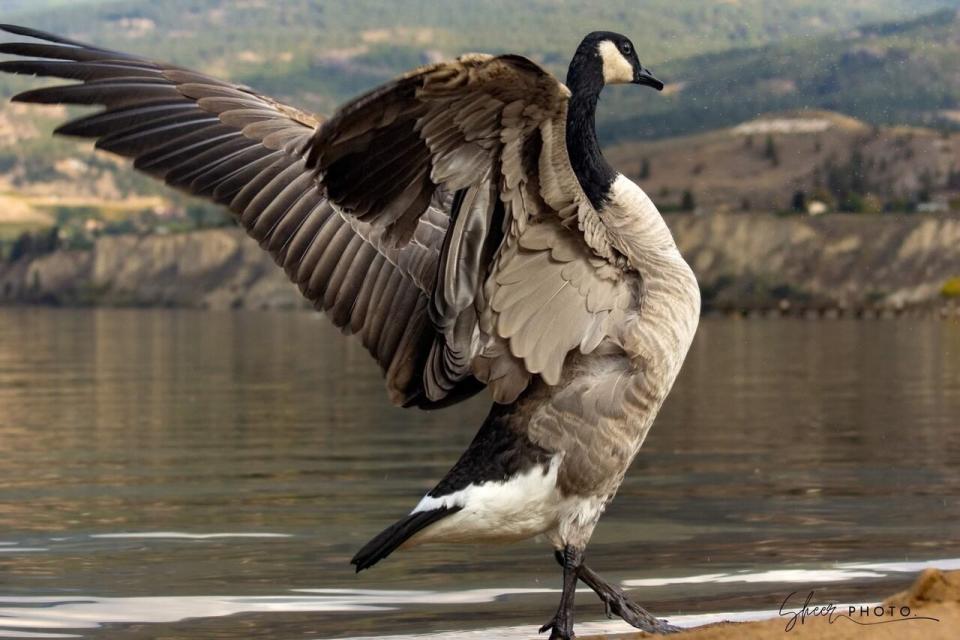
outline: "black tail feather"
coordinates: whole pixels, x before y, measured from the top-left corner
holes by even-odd
[[[436,509],[413,513],[395,523],[370,540],[351,560],[351,564],[355,565],[357,572],[369,568],[386,557],[417,532],[445,517],[456,513],[462,507],[443,507]]]

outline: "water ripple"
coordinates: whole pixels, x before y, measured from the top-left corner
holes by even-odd
[[[446,605],[482,604],[513,596],[557,592],[553,589],[478,589],[450,592],[412,591],[307,589],[298,591],[313,594],[298,596],[258,596],[117,597],[113,598],[79,596],[70,598],[37,596],[0,597],[0,624],[9,629],[0,628],[0,637],[78,637],[45,631],[95,629],[107,624],[138,623],[175,623],[191,618],[214,618],[237,614],[306,612],[315,613],[354,612],[380,612],[417,604]],[[407,638],[528,638],[531,625],[445,633],[390,636],[391,640]],[[747,620],[768,617],[773,613],[766,611],[692,615],[671,617],[671,622],[683,626],[693,626],[721,620]],[[611,633],[630,631],[631,627],[620,621],[579,623],[578,631]]]
[[[213,533],[193,533],[169,531],[157,531],[155,532],[122,532],[91,534],[90,538],[113,539],[192,539],[197,540],[227,538],[291,538],[293,534],[262,532],[235,532]]]
[[[57,596],[0,596],[0,637],[76,637],[55,632],[67,630],[95,629],[107,624],[154,624],[179,622],[191,618],[214,618],[240,614],[305,612],[318,613],[382,612],[418,605],[446,605],[483,604],[527,595],[557,593],[556,588],[500,589],[487,588],[445,591],[417,590],[317,589],[290,589],[290,595],[238,596],[161,596],[139,597]],[[627,587],[734,582],[804,583],[811,584],[866,578],[880,578],[892,573],[913,572],[930,567],[948,570],[960,568],[960,557],[920,562],[849,563],[821,569],[787,569],[732,573],[719,573],[667,578],[625,580],[622,584]],[[528,637],[531,629],[526,625],[464,632],[389,636],[390,640],[403,640],[415,638],[492,638],[507,639]],[[752,620],[775,616],[775,611],[747,611],[675,616],[669,616],[671,622],[680,626],[695,626],[725,620]],[[630,627],[618,620],[582,624],[578,629],[582,633],[612,633],[629,631]]]
[[[744,571],[728,573],[718,573],[679,577],[624,580],[623,585],[627,587],[654,587],[679,584],[759,583],[778,583],[782,584],[797,583],[812,584],[849,581],[864,578],[884,578],[890,573],[913,573],[933,567],[943,570],[953,570],[960,569],[960,559],[941,559],[917,562],[842,563],[831,568],[817,569],[779,569],[756,572]]]

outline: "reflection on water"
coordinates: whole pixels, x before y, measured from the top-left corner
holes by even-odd
[[[0,637],[171,638],[362,637],[498,627],[483,637],[527,637],[554,609],[560,575],[544,545],[532,541],[509,547],[426,547],[398,554],[369,572],[353,575],[347,560],[367,539],[415,504],[463,450],[487,409],[482,398],[448,411],[424,413],[389,407],[378,371],[362,349],[310,314],[25,309],[0,311]],[[636,598],[663,615],[774,610],[788,592],[808,587],[832,601],[863,602],[905,584],[923,561],[954,568],[960,555],[960,326],[936,321],[834,322],[706,320],[672,395],[618,497],[600,524],[588,554],[595,569],[628,585]],[[601,619],[602,611],[589,593],[578,598],[580,620]]]
[[[395,611],[421,605],[444,609],[452,614],[464,606],[506,601],[534,594],[560,594],[558,589],[515,589],[497,588],[443,591],[413,590],[307,589],[291,590],[291,595],[275,596],[207,596],[145,597],[37,596],[6,597],[0,600],[0,615],[22,634],[29,633],[31,637],[78,637],[74,634],[65,636],[53,629],[73,631],[98,628],[106,624],[129,623],[159,624],[184,621],[193,618],[206,618],[259,613],[359,613]],[[960,559],[944,559],[934,561],[910,563],[883,563],[839,565],[833,569],[809,570],[780,570],[692,576],[670,580],[629,580],[624,583],[630,587],[688,583],[724,583],[737,582],[783,584],[787,583],[824,584],[861,578],[882,578],[891,573],[914,572],[930,566],[946,569],[960,569]],[[672,616],[671,621],[680,626],[690,626],[731,619],[748,620],[776,615],[775,611],[749,611],[722,615],[710,614]],[[530,638],[531,628],[527,626],[486,628],[478,631],[484,638]],[[591,625],[598,632],[630,631],[628,625],[606,623]],[[412,637],[408,634],[388,636],[393,640]],[[445,637],[462,637],[462,631],[457,632]],[[587,634],[591,627],[586,625],[580,631]],[[585,598],[591,594],[588,590],[581,590]]]
[[[270,614],[306,612],[316,614],[343,612],[359,614],[392,610],[422,604],[454,610],[465,605],[488,603],[526,593],[552,593],[559,597],[559,591],[543,590],[487,590],[479,589],[462,592],[381,592],[349,590],[314,596],[285,596],[233,597],[211,596],[121,598],[13,598],[9,608],[0,608],[0,615],[9,616],[17,629],[0,630],[0,638],[7,632],[12,637],[48,638],[83,637],[79,632],[109,624],[130,623],[150,624],[154,628],[159,624],[185,621],[194,618],[208,618],[243,614],[266,613]],[[410,638],[458,639],[470,637],[504,640],[515,640],[531,638],[531,627],[526,625],[509,627],[488,627],[472,631],[436,632],[396,635],[389,632],[375,637],[399,640]],[[578,631],[583,634],[593,632],[628,632],[634,629],[623,623],[593,623],[578,623]],[[714,615],[688,615],[674,617],[671,621],[680,626],[692,626],[718,621]],[[755,611],[724,616],[725,620],[746,620],[770,617],[771,611]]]

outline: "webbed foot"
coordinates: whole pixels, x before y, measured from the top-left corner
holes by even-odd
[[[683,629],[670,624],[665,620],[658,618],[630,599],[622,589],[608,582],[587,566],[581,562],[578,571],[578,579],[591,588],[603,602],[607,618],[619,617],[632,626],[646,632],[660,634],[667,634],[679,632]],[[564,563],[563,554],[558,552],[554,555],[562,567]]]
[[[597,593],[603,603],[608,618],[615,616],[619,617],[632,626],[646,632],[662,634],[676,633],[682,629],[670,624],[666,621],[658,618],[629,598],[620,588],[605,582],[595,573],[590,577],[596,579],[588,581],[581,572],[581,579]]]
[[[565,615],[561,616],[559,611],[554,617],[540,628],[538,633],[543,633],[549,630],[552,631],[548,640],[574,640],[575,636],[573,629],[572,619]]]

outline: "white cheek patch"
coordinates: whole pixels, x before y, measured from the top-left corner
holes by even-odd
[[[616,45],[611,40],[604,40],[599,44],[598,49],[602,59],[604,80],[606,84],[632,83],[634,74],[633,66],[620,52]]]

